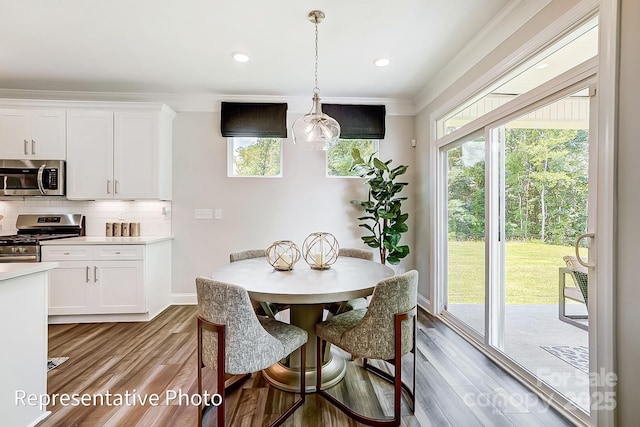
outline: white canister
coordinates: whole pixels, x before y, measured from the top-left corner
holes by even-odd
[[[108,238],[109,237],[113,236],[113,223],[109,222],[106,223],[105,234]]]
[[[118,222],[114,222],[116,223],[113,223],[113,236],[116,237],[120,237],[122,234],[122,223]]]

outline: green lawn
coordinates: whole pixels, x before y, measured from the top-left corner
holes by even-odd
[[[558,268],[564,266],[563,255],[574,255],[574,248],[570,246],[561,246],[530,242],[508,242],[506,257],[506,294],[507,304],[558,304]],[[484,302],[484,276],[485,272],[484,257],[484,242],[466,241],[450,241],[449,246],[449,304],[479,304]],[[586,257],[586,251],[582,255]]]

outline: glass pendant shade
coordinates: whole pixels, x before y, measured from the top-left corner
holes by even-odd
[[[325,18],[325,14],[321,11],[315,10],[308,14],[309,21],[315,24],[315,86],[313,92],[313,103],[310,112],[299,118],[295,121],[292,128],[294,145],[302,149],[309,150],[327,150],[329,144],[335,143],[340,138],[340,126],[336,120],[322,112],[319,94],[318,81],[318,24]]]
[[[322,112],[320,100],[317,91],[313,97],[313,105],[311,111],[295,121],[292,128],[294,144],[298,147],[307,150],[326,150],[329,144],[336,142],[340,136],[340,126],[336,120],[327,115]]]

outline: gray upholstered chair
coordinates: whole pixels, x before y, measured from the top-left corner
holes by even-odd
[[[260,315],[265,315],[274,319],[276,314],[289,308],[287,305],[251,300],[251,302],[255,312]],[[231,263],[243,260],[257,258],[265,258],[266,263],[266,250],[262,249],[251,249],[249,250],[239,251],[230,254],[230,261]]]
[[[358,298],[338,303],[327,304],[325,308],[331,315],[335,315],[344,312],[367,307],[368,303],[367,298]],[[339,248],[339,257],[349,257],[362,259],[370,261],[373,261],[374,255],[372,251],[354,248]]]
[[[221,403],[217,408],[217,423],[219,427],[225,427],[225,389],[230,386],[225,380],[225,374],[240,376],[259,371],[273,365],[299,348],[301,357],[300,396],[271,426],[279,425],[305,402],[305,358],[308,335],[303,329],[265,317],[258,317],[252,309],[247,291],[242,287],[213,280],[200,276],[196,280],[198,307],[198,367],[197,371],[198,395],[203,396],[202,368],[206,367],[216,372],[217,392],[221,397]],[[200,406],[201,423],[207,406]]]
[[[413,270],[396,276],[382,280],[377,284],[368,308],[354,310],[340,314],[316,325],[317,343],[317,380],[316,385],[318,393],[356,421],[375,426],[400,425],[401,402],[402,391],[407,392],[411,410],[415,408],[415,346],[418,272]],[[325,341],[341,348],[351,354],[353,358],[363,357],[363,367],[394,384],[394,417],[390,419],[376,419],[357,413],[326,391],[320,389],[321,381],[321,368],[322,346]],[[413,352],[413,379],[411,389],[402,382],[402,355]],[[396,366],[394,376],[370,364],[367,359],[376,359],[383,360]]]

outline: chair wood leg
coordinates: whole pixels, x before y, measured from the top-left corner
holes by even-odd
[[[306,372],[306,344],[303,344],[300,348],[300,397],[283,413],[269,426],[271,427],[275,427],[279,426],[291,415],[301,406],[304,404],[306,396],[306,386],[305,382]]]
[[[395,315],[394,358],[388,362],[394,365],[395,371],[393,376],[372,365],[368,362],[367,358],[363,358],[363,367],[371,372],[392,383],[394,387],[394,415],[393,419],[377,419],[366,416],[356,412],[337,399],[326,391],[320,388],[321,382],[321,376],[322,338],[317,335],[317,344],[316,359],[317,363],[316,372],[316,381],[317,393],[339,409],[351,418],[358,422],[376,427],[391,426],[399,426],[401,423],[401,402],[402,392],[405,391],[409,396],[409,402],[412,413],[415,408],[415,393],[416,345],[416,318],[417,312],[415,308],[405,313],[400,313]],[[411,351],[413,354],[413,380],[412,389],[402,382],[402,321],[411,319],[413,327],[413,341]]]

